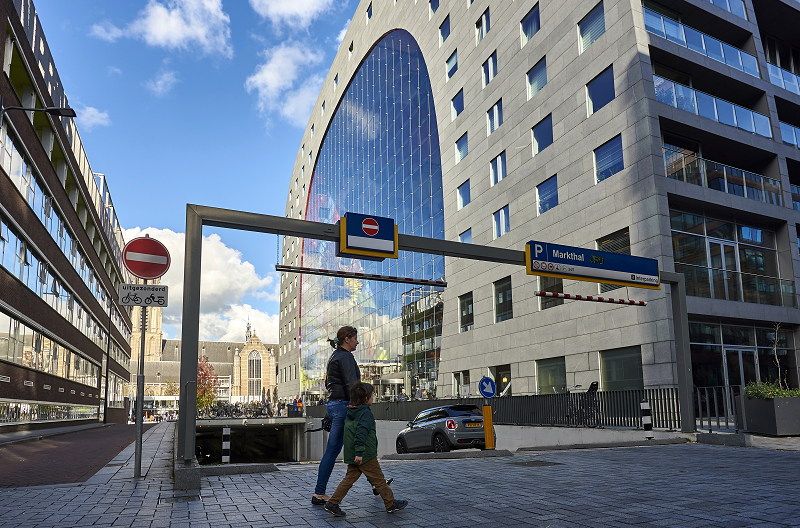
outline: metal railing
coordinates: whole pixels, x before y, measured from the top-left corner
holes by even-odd
[[[800,148],[800,129],[792,125],[783,122],[779,122],[781,132],[782,140],[785,144]]]
[[[670,80],[654,75],[656,97],[658,101],[691,113],[768,138],[772,138],[772,133],[769,118],[766,116],[751,110],[693,89]]]
[[[770,82],[775,85],[790,91],[800,96],[800,77],[786,70],[767,62],[767,65]]]
[[[708,2],[713,4],[735,15],[747,20],[744,3],[742,0],[707,0]]]
[[[701,297],[796,308],[797,304],[797,296],[794,281],[773,277],[763,276],[676,262],[675,267],[676,272],[684,274],[686,282],[687,295]]]
[[[647,31],[727,65],[756,77],[760,76],[756,57],[728,44],[709,36],[669,18],[648,9],[644,8],[645,27]]]
[[[695,155],[669,149],[663,147],[666,174],[668,178],[673,179],[771,204],[782,206],[783,202],[781,182],[777,180],[720,163],[702,158]]]
[[[718,430],[728,430],[733,429],[737,434],[742,428],[742,422],[736,408],[741,407],[741,401],[737,406],[737,400],[740,400],[743,392],[743,387],[739,385],[726,386],[696,387],[694,395],[694,411],[696,419],[697,430],[712,433],[714,428]]]
[[[586,426],[642,428],[640,403],[643,398],[650,402],[654,428],[680,430],[680,407],[676,388],[643,389],[642,390],[612,391],[502,397],[492,399],[493,420],[496,425],[565,426],[571,427]],[[373,403],[372,410],[375,420],[388,420],[411,421],[423,410],[446,405],[473,405],[482,407],[484,398],[452,399]],[[325,406],[307,406],[306,416],[320,418],[326,415]]]

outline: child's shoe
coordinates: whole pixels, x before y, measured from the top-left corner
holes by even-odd
[[[377,496],[380,494],[374,485],[372,488],[373,495]],[[393,478],[391,478],[385,481],[387,486],[389,486],[392,484],[393,480]]]
[[[338,517],[342,517],[346,516],[346,512],[342,511],[338,504],[333,504],[327,501],[324,507],[324,510]]]
[[[387,509],[387,513],[393,513],[403,509],[408,505],[408,501],[406,500],[394,500],[393,504]],[[327,504],[326,506],[326,511],[327,509]]]

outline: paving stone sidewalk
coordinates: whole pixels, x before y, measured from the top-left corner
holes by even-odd
[[[798,452],[692,444],[648,447],[528,453],[503,458],[390,462],[382,464],[385,473],[393,478],[396,497],[410,500],[409,508],[392,515],[385,514],[380,498],[373,496],[366,482],[358,482],[341,505],[348,517],[339,520],[308,501],[316,478],[316,465],[282,465],[281,472],[204,478],[201,500],[178,502],[189,498],[187,492],[173,492],[169,470],[159,466],[171,448],[172,424],[162,424],[151,430],[146,447],[152,458],[146,478],[136,481],[124,470],[102,475],[103,483],[0,490],[0,518],[4,528],[74,526],[172,528],[214,528],[251,526],[356,527],[474,527],[478,525],[560,527],[773,527],[800,526],[800,494],[795,481],[800,473],[800,456]],[[345,466],[337,463],[329,485],[330,493],[345,473]]]

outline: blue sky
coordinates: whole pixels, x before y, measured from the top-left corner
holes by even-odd
[[[70,104],[78,113],[78,125],[93,170],[106,175],[119,218],[129,238],[145,231],[166,243],[173,255],[173,267],[163,280],[170,286],[170,306],[164,313],[165,331],[173,338],[179,330],[183,240],[186,202],[277,215],[284,214],[286,191],[308,117],[358,0],[160,0],[113,2],[105,0],[35,0],[35,5]],[[276,241],[274,236],[205,229],[201,339],[240,340],[248,314],[263,340],[277,342],[277,304]]]

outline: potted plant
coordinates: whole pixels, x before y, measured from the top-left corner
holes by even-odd
[[[746,385],[744,402],[744,414],[746,418],[746,427],[748,431],[776,436],[793,436],[800,435],[800,389],[790,389],[785,387],[779,382],[751,382]]]

